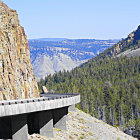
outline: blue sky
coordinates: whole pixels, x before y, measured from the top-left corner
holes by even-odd
[[[107,39],[118,39],[126,37],[131,31],[135,30],[140,23],[139,14],[140,16],[139,4],[140,6],[140,0],[2,0],[11,8],[17,10],[19,17],[21,25],[24,26],[28,38],[67,38],[84,38]]]

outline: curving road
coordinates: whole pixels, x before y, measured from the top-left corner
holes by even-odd
[[[21,100],[14,100],[4,101],[0,101],[0,117],[8,116],[12,115],[16,115],[26,113],[41,111],[54,109],[74,105],[80,102],[80,95],[78,94],[46,94],[42,94],[41,93],[40,98],[25,99]]]

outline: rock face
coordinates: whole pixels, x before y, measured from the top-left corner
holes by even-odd
[[[134,31],[128,35],[128,37],[122,40],[115,45],[114,46],[110,51],[109,49],[108,55],[110,56],[114,56],[118,55],[123,52],[129,50],[127,49],[134,50],[139,49],[140,47],[140,26],[138,26],[137,30]]]
[[[12,10],[6,6],[3,2],[0,1],[0,100],[24,99],[27,98],[38,97],[38,89],[36,80],[33,71],[30,60],[30,55],[28,42],[25,35],[24,28],[20,26],[18,18],[18,16],[15,10]]]

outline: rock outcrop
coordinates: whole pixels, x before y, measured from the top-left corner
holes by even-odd
[[[0,2],[0,100],[24,99],[29,98],[38,97],[38,89],[36,80],[33,71],[30,60],[30,55],[28,42],[25,35],[24,28],[20,26],[18,18],[18,16],[15,10],[12,10],[5,5],[1,0]]]
[[[130,51],[135,50],[140,48],[140,26],[138,26],[138,28],[134,31],[129,34],[127,38],[123,39],[120,41],[115,45],[109,49],[107,49],[104,53],[100,55],[102,58],[105,58],[106,56],[111,57],[115,57],[121,53],[122,53],[128,50],[128,49],[132,50]]]

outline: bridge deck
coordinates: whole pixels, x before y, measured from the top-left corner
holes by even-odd
[[[15,115],[27,113],[41,111],[45,110],[49,110],[59,108],[68,106],[79,103],[80,101],[80,95],[78,94],[59,94],[61,95],[55,94],[42,94],[40,98],[36,98],[20,100],[1,101],[0,102],[0,117]]]

